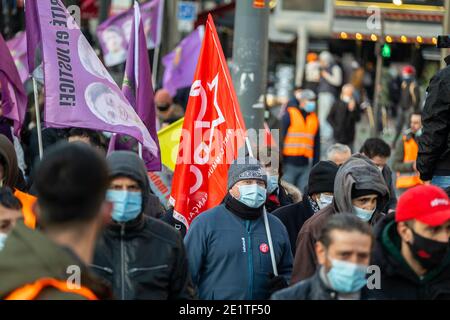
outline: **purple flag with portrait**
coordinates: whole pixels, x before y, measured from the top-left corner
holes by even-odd
[[[44,70],[45,100],[44,115],[44,121],[47,127],[61,128],[70,127],[85,128],[129,135],[138,140],[146,148],[156,156],[160,153],[158,146],[143,123],[103,65],[71,16],[60,0],[27,0],[25,5],[36,8],[34,14],[40,26],[40,32],[42,55]]]
[[[25,32],[21,31],[13,38],[7,41],[6,43],[9,49],[19,73],[20,78],[23,83],[27,80],[29,75],[27,59],[27,40]]]
[[[118,15],[111,17],[99,25],[96,32],[102,49],[105,65],[109,67],[123,63],[127,57],[127,51],[129,43],[134,14],[134,10],[131,9]],[[147,49],[152,49],[159,45],[160,41],[161,12],[163,3],[161,0],[153,0],[140,6],[141,16],[143,23]]]
[[[13,121],[14,125],[14,136],[19,137],[21,128],[24,121],[27,105],[27,96],[22,82],[15,64],[8,47],[2,35],[0,33],[0,83],[2,96],[0,102],[2,110],[3,116]]]
[[[134,16],[131,32],[130,41],[124,79],[123,82],[122,91],[139,116],[146,126],[155,142],[159,146],[158,138],[156,128],[156,115],[153,90],[151,80],[151,70],[146,45],[146,40],[144,32],[144,28],[140,14],[139,4],[135,1]],[[161,162],[159,148],[158,154],[154,154],[145,148],[142,149],[142,157],[145,162],[148,171],[161,171]],[[111,140],[109,151],[116,146],[116,141],[119,137],[114,136]]]
[[[163,87],[169,91],[172,97],[176,95],[177,89],[188,87],[192,85],[204,34],[204,26],[200,26],[180,42],[176,49],[163,57],[162,62],[165,68],[163,79]]]

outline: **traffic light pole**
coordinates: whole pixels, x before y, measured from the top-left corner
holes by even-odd
[[[233,63],[231,69],[231,73],[234,85],[240,106],[247,129],[262,129],[264,124],[264,117],[265,105],[264,98],[266,89],[268,56],[268,27],[269,9],[267,4],[264,8],[257,8],[253,7],[254,0],[238,0],[236,4],[233,47]]]
[[[443,22],[443,29],[444,35],[450,35],[450,0],[445,0],[445,10]],[[447,49],[441,49],[441,68],[444,68],[446,65],[444,59],[449,53],[449,49],[445,48]]]
[[[378,137],[380,133],[378,129],[381,121],[381,115],[380,96],[382,88],[381,87],[381,79],[382,75],[383,59],[382,55],[381,50],[384,44],[385,39],[384,38],[384,16],[381,11],[380,20],[381,27],[380,34],[380,40],[376,43],[375,48],[377,57],[376,70],[375,82],[374,95],[373,107],[374,119],[374,124],[371,130],[371,137]]]

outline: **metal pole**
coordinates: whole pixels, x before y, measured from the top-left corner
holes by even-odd
[[[309,40],[308,37],[308,32],[305,26],[301,26],[303,27],[299,27],[297,33],[298,37],[297,44],[297,60],[296,75],[295,82],[296,86],[302,86],[304,71],[305,73],[305,68],[306,62],[305,64]]]
[[[99,23],[101,23],[107,19],[108,17],[111,0],[100,0],[99,17]]]
[[[159,60],[160,44],[159,44],[155,47],[154,52],[152,66],[152,84],[154,91],[155,89],[157,84],[158,64]]]
[[[374,112],[374,125],[371,129],[371,136],[376,138],[379,134],[378,126],[380,122],[380,118],[381,114],[380,110],[381,108],[380,104],[381,84],[382,70],[383,62],[383,58],[381,54],[381,49],[384,44],[384,16],[381,11],[381,25],[380,38],[378,42],[376,43],[375,48],[377,57],[376,72],[374,94],[373,108]]]
[[[445,12],[443,22],[443,34],[445,35],[449,35],[450,33],[450,0],[445,0]],[[449,50],[447,49],[441,49],[441,68],[444,68],[446,65],[444,58],[449,54]]]
[[[161,48],[162,37],[163,23],[165,16],[165,8],[167,1],[161,0],[159,7],[159,11],[158,16],[159,16],[158,23],[158,29],[155,49],[154,50],[152,66],[152,84],[154,91],[158,82],[158,72],[159,60]]]
[[[43,156],[43,148],[42,135],[41,122],[39,105],[38,100],[38,94],[37,83],[34,77],[33,76],[32,82],[33,80],[34,99],[36,115],[36,121],[38,138],[38,142],[39,154],[41,160]]]
[[[243,116],[247,129],[263,129],[264,113],[265,107],[263,98],[265,93],[266,87],[268,56],[268,27],[269,9],[267,4],[265,8],[253,8],[253,0],[241,0],[236,2],[233,48],[233,66],[231,69],[232,78]]]

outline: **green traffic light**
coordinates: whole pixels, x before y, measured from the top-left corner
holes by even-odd
[[[391,48],[389,44],[384,44],[382,47],[381,53],[382,57],[386,58],[390,58],[391,56]]]

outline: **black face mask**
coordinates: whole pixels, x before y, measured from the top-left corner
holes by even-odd
[[[158,106],[157,107],[159,111],[164,112],[168,110],[169,110],[170,106],[169,104],[167,104]]]
[[[414,232],[414,230],[410,229],[414,236],[413,243],[407,243],[414,257],[422,266],[424,268],[429,271],[439,266],[447,255],[450,247],[448,242],[441,242],[429,239],[421,236]]]

